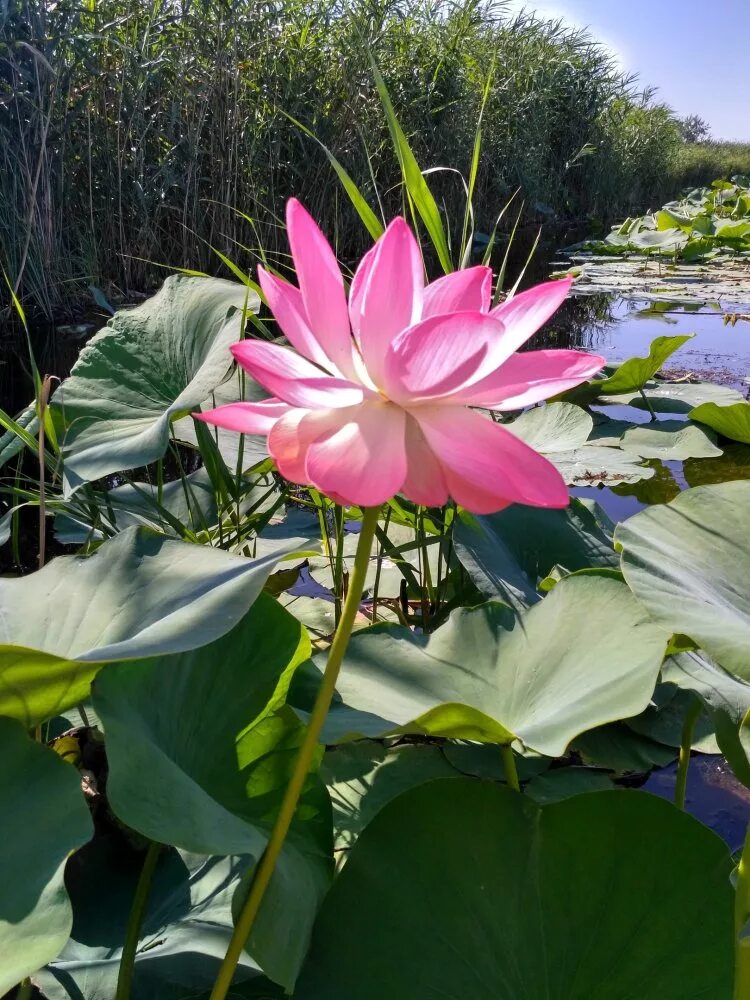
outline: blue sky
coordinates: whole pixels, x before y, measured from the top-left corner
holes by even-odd
[[[750,46],[748,42],[750,23],[750,0],[583,0],[525,0],[508,0],[510,10],[535,10],[540,16],[563,19],[577,27],[589,26],[592,35],[608,45],[626,71],[638,73],[642,83],[658,86],[660,97],[681,115],[696,113],[709,122],[714,138],[750,140]]]

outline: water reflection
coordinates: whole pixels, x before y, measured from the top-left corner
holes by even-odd
[[[748,388],[745,380],[750,374],[750,323],[740,322],[733,326],[725,323],[722,311],[706,307],[677,306],[673,303],[652,303],[641,300],[618,299],[608,295],[596,295],[588,297],[575,297],[566,302],[543,335],[533,339],[535,347],[568,347],[594,350],[613,362],[622,361],[635,355],[645,356],[652,341],[658,336],[693,333],[693,339],[681,347],[668,361],[667,368],[671,373],[719,383],[741,389]],[[670,321],[668,330],[664,329],[665,318]]]
[[[684,462],[683,471],[687,486],[691,487],[743,479],[750,479],[750,445],[741,443],[722,441],[723,454],[714,458],[700,459],[689,459]]]

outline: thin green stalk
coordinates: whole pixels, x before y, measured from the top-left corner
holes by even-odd
[[[381,542],[378,552],[375,577],[372,596],[372,620],[374,624],[377,619],[377,614],[379,589],[384,553]],[[383,530],[386,536],[388,531],[392,514],[392,508],[389,506],[386,511],[384,521]]]
[[[143,918],[148,900],[151,883],[162,844],[151,842],[147,850],[137,885],[129,917],[119,968],[115,1000],[131,1000],[132,984],[136,952]]]
[[[48,403],[51,384],[50,376],[45,376],[38,402],[38,418],[39,422],[38,441],[39,487],[39,540],[38,563],[40,569],[44,566],[46,557],[46,482],[45,443],[45,413]]]
[[[294,769],[288,785],[268,844],[260,860],[246,900],[236,922],[233,934],[212,991],[210,1000],[225,1000],[243,949],[250,935],[293,819],[302,790],[317,749],[320,735],[332,700],[340,668],[351,634],[363,592],[380,508],[368,508],[364,510],[352,575],[339,623],[330,648],[326,667]]]
[[[334,570],[335,624],[337,628],[341,618],[344,596],[343,591],[344,561],[343,557],[344,533],[344,510],[338,504],[334,509],[334,519],[336,543],[335,563]]]
[[[674,802],[677,807],[684,810],[689,766],[695,725],[702,711],[702,702],[697,698],[686,714],[683,725],[676,778]]]
[[[517,792],[521,792],[519,779],[512,748],[509,744],[501,744],[500,747],[504,771],[508,786]]]
[[[33,993],[33,987],[30,978],[26,977],[19,985],[16,994],[15,1000],[31,1000]]]
[[[651,420],[653,422],[657,420],[657,416],[655,411],[651,402],[646,395],[642,387],[638,390],[650,414]]]
[[[443,509],[443,520],[446,526],[447,538],[445,557],[445,576],[444,581],[446,585],[446,594],[447,592],[451,561],[453,553],[453,537],[455,525],[455,508],[450,504]],[[437,594],[437,604],[439,608],[444,599],[442,593],[441,583],[439,584]],[[449,513],[451,514],[450,524],[447,524]],[[443,542],[441,540],[441,550],[443,546]]]
[[[734,1000],[746,1000],[750,995],[750,937],[741,935],[750,917],[750,826],[748,826],[741,856],[736,870],[735,901],[735,967]]]

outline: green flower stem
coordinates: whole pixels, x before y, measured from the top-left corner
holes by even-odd
[[[341,620],[344,588],[344,554],[343,550],[344,544],[344,509],[338,505],[334,509],[334,518],[336,542],[336,547],[334,573],[334,593],[335,603],[334,608],[335,622],[337,629]]]
[[[129,917],[119,969],[115,1000],[131,1000],[132,984],[136,952],[143,918],[148,900],[151,883],[162,845],[151,841],[147,850],[137,885]]]
[[[302,790],[317,750],[319,739],[333,696],[340,668],[351,634],[365,585],[365,581],[380,508],[368,508],[364,510],[352,575],[321,683],[294,769],[288,785],[269,841],[259,863],[245,903],[238,917],[230,943],[213,987],[210,1000],[225,1000],[243,949],[250,935],[293,819]]]
[[[650,414],[651,421],[655,421],[658,419],[653,406],[651,402],[646,395],[642,387],[638,391],[642,398]]]
[[[508,786],[517,792],[521,791],[517,770],[511,745],[507,744],[501,744],[500,747],[505,775]]]
[[[15,1000],[31,1000],[33,993],[33,987],[30,978],[26,977],[19,985],[16,993]]]
[[[681,737],[681,741],[676,779],[674,800],[677,807],[684,810],[688,772],[695,726],[702,710],[702,702],[697,698],[690,708],[684,720]]]
[[[746,1000],[750,995],[750,937],[741,937],[743,930],[750,919],[750,825],[747,830],[743,848],[736,872],[735,901],[735,967],[734,1000]]]

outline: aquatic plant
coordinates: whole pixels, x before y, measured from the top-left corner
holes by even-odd
[[[750,254],[750,177],[735,175],[730,181],[714,180],[710,187],[693,189],[679,199],[668,202],[660,210],[627,220],[616,225],[604,240],[588,240],[572,249],[620,255],[631,253],[668,256],[673,259],[687,262],[712,260],[723,254]]]
[[[266,269],[259,283],[175,274],[143,305],[115,313],[59,387],[37,377],[37,396],[22,415],[1,413],[0,542],[18,549],[25,512],[38,516],[40,568],[0,580],[0,796],[5,822],[0,862],[0,990],[61,1000],[240,997],[344,1000],[394,997],[492,1000],[534,996],[744,999],[750,986],[748,843],[738,856],[683,808],[692,749],[720,749],[740,782],[750,788],[748,751],[750,607],[746,595],[750,485],[723,456],[728,435],[746,441],[749,405],[736,389],[659,377],[688,335],[658,337],[646,355],[600,369],[601,358],[564,351],[513,353],[565,298],[570,280],[507,293],[482,265],[431,278],[442,231],[434,225],[424,251],[402,219],[386,229],[348,285],[316,225],[293,203],[289,231],[299,286]],[[434,453],[456,475],[438,492],[423,461],[389,479],[381,465],[401,449],[390,419],[377,422],[376,436],[336,442],[327,465],[307,457],[299,470],[273,433],[291,414],[387,405],[411,415],[429,391],[448,394],[439,407],[487,425],[487,444]],[[558,505],[559,484],[635,483],[655,476],[652,456],[684,460],[689,487],[613,526],[592,494]],[[678,758],[673,803],[630,787],[652,766]],[[517,493],[508,496],[507,435],[555,479],[541,480],[535,465]],[[430,216],[432,195],[418,170],[405,185],[417,217]],[[375,387],[409,394],[371,403]],[[260,287],[278,324],[261,311]]]

